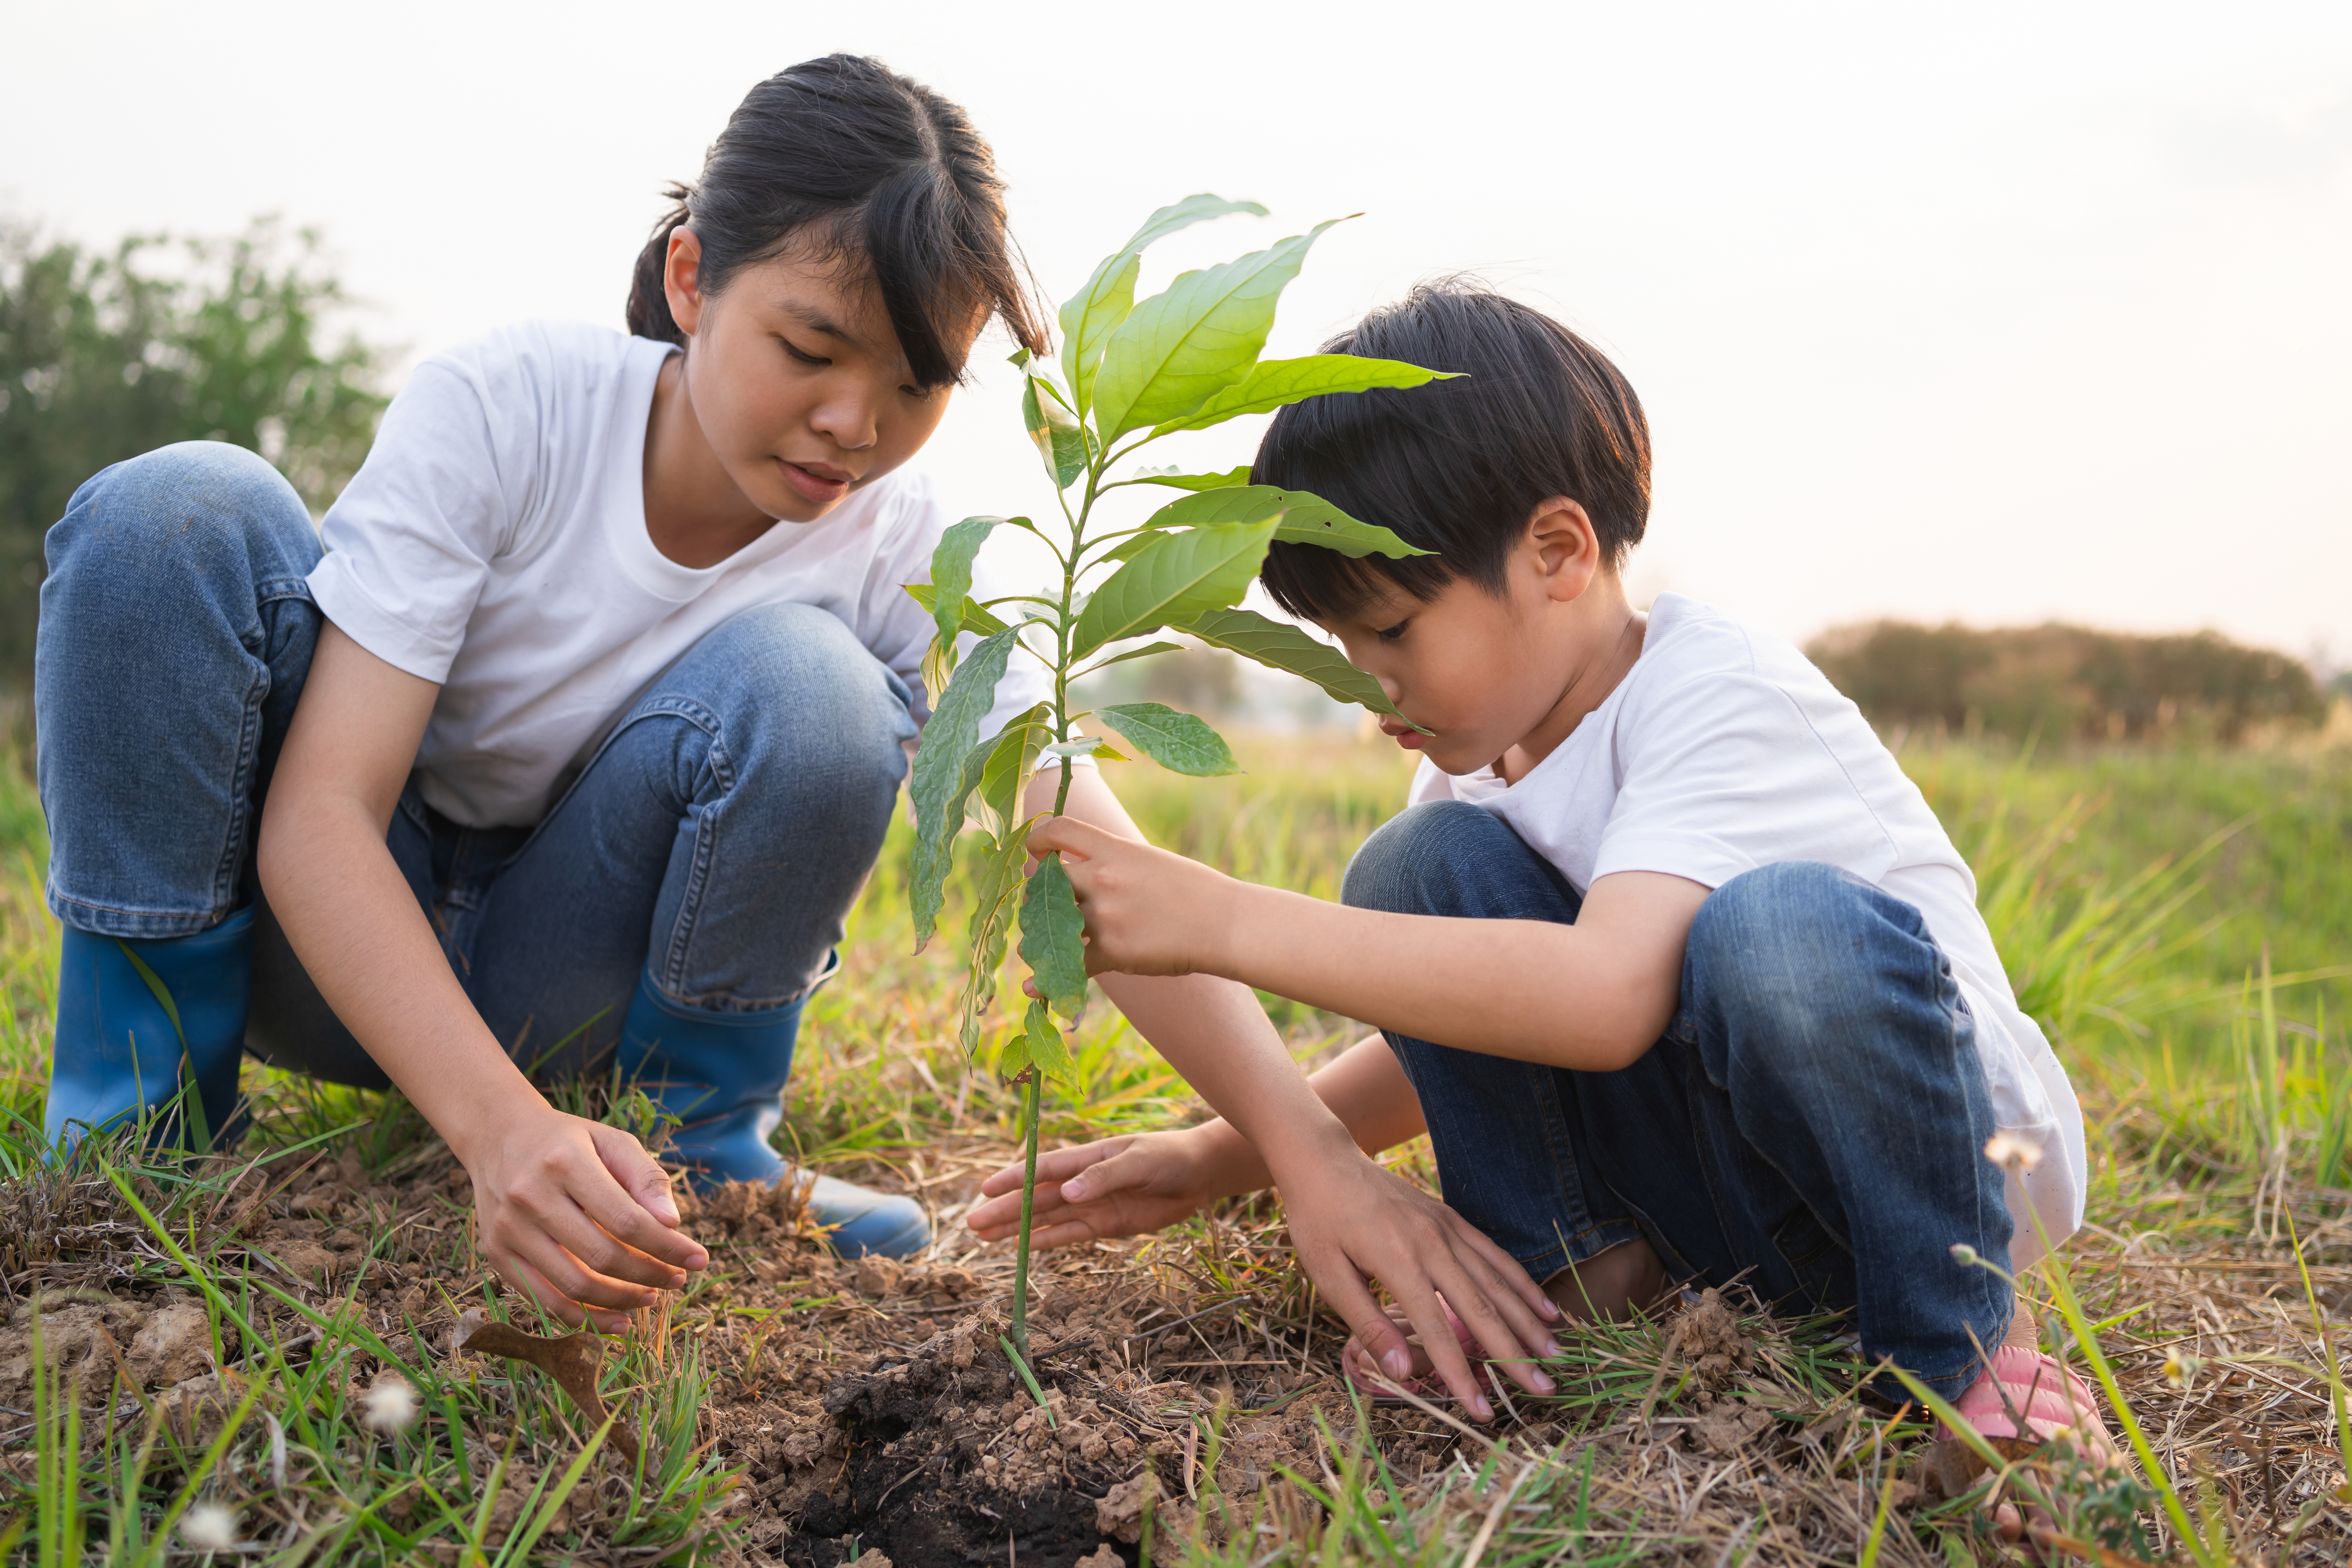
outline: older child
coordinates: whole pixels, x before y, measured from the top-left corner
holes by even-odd
[[[807,994],[833,973],[845,913],[874,864],[926,705],[919,674],[930,622],[908,595],[950,518],[926,482],[902,468],[936,429],[976,335],[992,314],[1033,351],[1047,346],[1014,260],[990,149],[958,107],[871,60],[838,55],[793,67],[751,89],[636,264],[625,334],[572,323],[521,325],[426,360],[393,404],[364,467],[318,531],[286,481],[250,452],[199,442],[121,462],[85,483],[48,537],[36,683],[41,791],[54,844],[47,897],[65,929],[47,1129],[64,1141],[170,1101],[185,1077],[211,1130],[232,1120],[242,1052],[338,1082],[404,1090],[470,1172],[488,1261],[568,1321],[614,1324],[708,1260],[678,1226],[664,1173],[627,1134],[557,1110],[529,1070],[610,1054],[685,1121],[676,1150],[705,1179],[777,1180],[786,1170],[771,1142]],[[1306,1086],[1244,1099],[1225,1086],[1285,1062],[1280,1040],[1245,988],[1206,977],[1113,982],[1113,998],[1245,1131],[1265,1116],[1347,1137]],[[1303,1162],[1284,1173],[1296,1209],[1379,1269],[1415,1267],[1377,1216],[1425,1196]],[[842,1251],[906,1253],[929,1238],[913,1201],[820,1179],[814,1200]],[[1070,794],[1075,816],[1127,834],[1133,826],[1091,768]],[[1013,676],[998,693],[1007,712],[1044,694]]]
[[[1256,481],[1313,491],[1438,553],[1396,561],[1276,545],[1263,580],[1282,606],[1327,628],[1406,715],[1382,728],[1421,760],[1408,807],[1358,851],[1338,905],[1245,883],[1066,819],[1040,825],[1032,847],[1063,854],[1087,917],[1090,967],[1105,973],[1218,974],[1381,1026],[1313,1081],[1368,1150],[1428,1131],[1446,1201],[1579,1316],[1644,1304],[1675,1281],[1741,1281],[1784,1308],[1853,1310],[1864,1353],[1914,1372],[1991,1432],[2008,1431],[2000,1384],[2042,1430],[2096,1419],[2086,1391],[2016,1334],[2009,1286],[1955,1258],[1955,1243],[2011,1266],[2035,1256],[2029,1206],[2057,1238],[2079,1226],[2085,1178],[2083,1122],[2064,1073],[2007,984],[1964,864],[1921,795],[1853,707],[1783,640],[1679,595],[1635,611],[1618,570],[1646,525],[1649,436],[1633,392],[1606,358],[1551,320],[1496,295],[1457,283],[1423,289],[1328,346],[1467,373],[1422,390],[1317,398],[1277,415],[1259,453]],[[1219,1124],[1061,1152],[1045,1163],[1040,1225],[1054,1242],[1139,1227],[1265,1179],[1256,1150]],[[1516,1347],[1465,1310],[1465,1335],[1423,1335],[1427,1361],[1475,1411],[1486,1406],[1462,1352],[1472,1337],[1506,1358]],[[1351,1311],[1360,1357],[1411,1373],[1395,1325]],[[2047,1152],[2036,1169],[2006,1176],[1983,1153],[1998,1130]],[[986,1235],[1007,1220],[1003,1200],[972,1216]]]

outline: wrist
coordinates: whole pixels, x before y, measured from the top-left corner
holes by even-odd
[[[480,1161],[499,1149],[511,1147],[530,1140],[533,1122],[561,1115],[519,1070],[500,1058],[507,1070],[498,1081],[456,1097],[455,1102],[428,1119],[468,1173],[479,1173]]]
[[[1315,1173],[1351,1163],[1366,1157],[1345,1124],[1318,1100],[1310,1099],[1311,1113],[1280,1118],[1280,1131],[1255,1149],[1267,1172],[1267,1184],[1289,1188]]]
[[[1221,1117],[1178,1132],[1192,1172],[1187,1189],[1198,1194],[1204,1201],[1257,1192],[1273,1184],[1272,1175],[1258,1150],[1231,1123]]]

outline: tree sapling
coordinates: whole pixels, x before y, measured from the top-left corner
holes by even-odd
[[[1055,812],[1066,807],[1076,758],[1124,759],[1076,724],[1088,718],[1172,772],[1206,777],[1236,771],[1227,743],[1202,719],[1149,700],[1073,711],[1071,680],[1116,662],[1177,650],[1175,642],[1130,643],[1169,630],[1307,679],[1339,700],[1396,714],[1377,682],[1299,628],[1237,607],[1273,541],[1313,544],[1355,556],[1426,553],[1311,495],[1251,484],[1246,468],[1214,476],[1145,470],[1114,481],[1108,474],[1151,441],[1327,394],[1415,387],[1443,374],[1397,362],[1332,353],[1261,362],[1278,298],[1328,224],[1222,265],[1179,275],[1163,293],[1134,300],[1142,251],[1160,238],[1203,219],[1265,209],[1201,194],[1158,211],[1061,309],[1058,366],[1022,352],[1024,421],[1054,481],[1063,522],[1042,528],[1028,518],[971,517],[949,529],[934,552],[930,583],[908,589],[936,618],[926,682],[940,694],[912,769],[912,900],[919,951],[936,928],[958,834],[970,818],[982,829],[969,862],[977,898],[970,917],[971,960],[960,1014],[962,1048],[973,1054],[1017,916],[1020,952],[1039,993],[998,1066],[1020,1089],[1025,1160],[1010,1340],[1024,1359],[1042,1078],[1070,1079],[1075,1067],[1055,1018],[1076,1019],[1087,992],[1081,915],[1057,855],[1025,878],[1024,784],[1040,766],[1059,768]],[[974,558],[998,527],[1019,528],[1040,538],[1060,568],[1059,592],[976,601],[971,595]],[[1039,658],[1051,673],[1053,695],[984,738],[979,732],[1009,662],[1016,655]],[[1140,483],[1188,492],[1131,528],[1094,531],[1095,506],[1108,491]]]

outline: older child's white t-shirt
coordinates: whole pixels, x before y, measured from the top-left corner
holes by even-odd
[[[913,693],[918,722],[929,714],[919,669],[934,625],[900,585],[929,580],[929,556],[950,519],[922,476],[901,469],[852,493],[816,523],[782,522],[718,565],[693,569],[666,558],[648,537],[644,509],[644,444],[656,377],[672,346],[579,323],[536,322],[505,329],[422,362],[390,406],[364,466],[322,520],[326,554],[308,581],[323,615],[362,647],[397,668],[441,686],[416,763],[425,799],[457,822],[478,826],[535,824],[640,692],[705,635],[740,611],[772,603],[811,604],[837,616]],[[1049,695],[1043,675],[1018,659],[1003,681],[988,728]]]
[[[1488,769],[1453,778],[1424,758],[1411,787],[1413,802],[1459,798],[1496,813],[1580,893],[1612,872],[1661,871],[1714,888],[1755,867],[1788,861],[1825,861],[1918,907],[1975,1017],[1975,1041],[1999,1124],[2045,1151],[2036,1172],[2008,1185],[2016,1226],[2011,1258],[2020,1268],[2041,1253],[2025,1205],[2037,1209],[2054,1241],[2081,1226],[2087,1162],[2081,1110],[2040,1027],[2019,1008],[1976,901],[1975,879],[1925,800],[1856,709],[1790,644],[1686,596],[1664,594],[1651,608],[1642,653],[1631,672],[1567,739],[1513,786]]]

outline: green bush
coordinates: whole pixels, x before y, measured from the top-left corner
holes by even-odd
[[[386,399],[377,389],[388,356],[349,334],[327,347],[325,320],[347,304],[341,287],[321,260],[315,231],[289,236],[266,218],[232,238],[129,237],[108,255],[0,222],[0,681],[21,680],[30,670],[43,535],[83,480],[106,466],[163,445],[188,439],[226,440],[259,452],[287,475],[314,510],[322,510],[362,463]]]
[[[2154,637],[2110,633],[2055,623],[2032,627],[1988,629],[1884,621],[1832,630],[1807,646],[1806,653],[1880,727],[1908,725],[2060,739],[2181,739],[2236,742],[2252,726],[2268,722],[2315,723],[2325,717],[2326,701],[2307,666],[2284,654],[2233,642],[2214,632]]]

